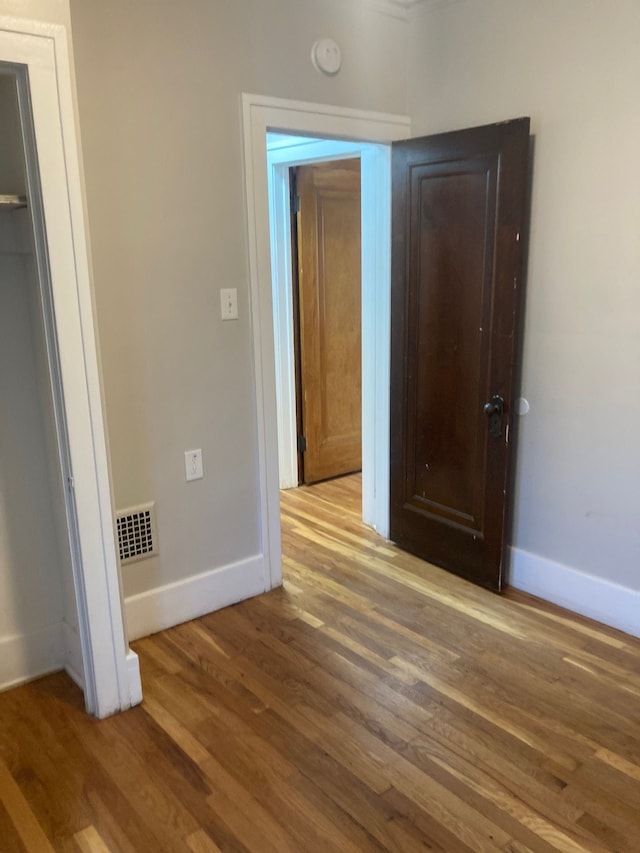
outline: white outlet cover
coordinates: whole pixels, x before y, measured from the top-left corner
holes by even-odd
[[[202,449],[192,449],[194,450],[185,451],[184,455],[185,459],[185,475],[187,482],[203,478],[203,470]]]
[[[237,288],[222,288],[220,291],[221,314],[221,318],[223,321],[230,320],[238,320],[237,292]]]

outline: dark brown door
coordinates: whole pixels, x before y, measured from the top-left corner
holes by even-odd
[[[509,122],[397,143],[392,148],[392,263],[390,536],[401,547],[453,572],[495,590],[501,589],[505,540],[505,519],[509,501],[509,437],[518,331],[528,179],[529,119],[519,119]]]
[[[361,234],[360,160],[353,159],[297,167],[297,190],[299,198],[298,229],[299,362],[303,447],[303,482],[311,483],[359,470],[361,466]]]

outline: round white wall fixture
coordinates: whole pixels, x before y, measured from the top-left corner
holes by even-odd
[[[311,56],[314,67],[320,72],[330,76],[334,76],[339,72],[342,62],[342,58],[340,49],[338,45],[334,40],[327,38],[321,38],[316,41],[312,47]]]
[[[523,416],[528,413],[530,408],[529,403],[525,398],[521,397],[515,401],[515,410],[518,415]]]

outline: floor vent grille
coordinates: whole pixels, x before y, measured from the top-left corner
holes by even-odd
[[[123,565],[157,555],[157,544],[155,530],[155,506],[153,502],[142,506],[119,511],[116,517],[120,560]]]

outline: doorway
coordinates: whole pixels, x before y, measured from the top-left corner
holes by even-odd
[[[412,140],[408,121],[335,108],[244,95],[245,160],[247,187],[252,309],[253,314],[257,395],[260,493],[266,588],[277,586],[282,581],[281,540],[278,510],[279,496],[276,486],[278,472],[273,460],[277,445],[275,398],[274,353],[270,333],[271,283],[269,274],[268,207],[268,180],[266,138],[268,131],[286,128],[289,133],[357,139],[377,138],[388,143],[405,139],[404,146],[395,147],[394,175],[399,177],[404,190],[410,185],[414,190],[414,178],[422,192],[424,181],[420,168],[409,174],[411,178],[399,176],[404,162],[404,152],[427,145],[452,142],[455,133]],[[496,264],[483,267],[483,280],[492,285],[498,280],[513,284],[511,298],[502,301],[485,338],[491,338],[493,329],[506,340],[515,342],[516,338],[509,330],[518,315],[511,308],[521,273],[526,196],[524,192],[528,135],[520,131],[517,142],[504,141],[512,156],[503,176],[500,171],[502,160],[499,150],[484,159],[480,154],[473,160],[487,161],[487,169],[502,178],[490,184],[492,197],[496,187],[501,187],[500,209],[509,212],[510,193],[514,193],[513,220],[501,232],[501,240],[496,240]],[[509,445],[508,417],[513,389],[512,358],[499,367],[505,374],[488,396],[484,387],[477,389],[476,400],[484,398],[480,412],[493,444],[483,443],[483,453],[495,456],[496,442]],[[387,445],[382,452],[382,443],[376,448],[375,461],[382,466],[376,470],[373,489],[374,503],[378,510],[386,504],[387,513],[380,517],[385,526],[383,535],[388,536],[389,510],[389,434],[387,430]],[[379,147],[386,152],[386,184],[384,180],[384,168],[374,174],[371,187],[384,187],[386,197],[373,193],[368,205],[364,199],[365,182],[363,177],[363,210],[379,211],[390,207],[389,144]],[[376,403],[384,414],[374,424],[384,424],[389,412],[389,387],[388,362],[374,346],[371,363],[378,381],[386,365],[385,382],[378,382]],[[412,195],[410,208],[402,209],[394,202],[394,218],[405,230],[408,223],[411,235],[422,233],[418,213],[424,210],[417,192]],[[464,217],[456,213],[442,269],[456,269],[458,236],[462,245],[465,236]],[[393,237],[395,271],[405,281],[404,271],[406,239],[401,228]],[[476,131],[489,135],[498,134],[505,124],[521,126],[525,132],[529,120],[521,119],[458,132],[461,140],[473,137]],[[390,279],[386,263],[383,273],[378,272],[379,289],[374,293],[384,304],[385,321],[389,320]],[[414,327],[419,319],[414,309],[406,316],[407,303],[403,300],[402,291],[395,288],[394,315]],[[438,159],[437,151],[432,164],[436,170],[433,187],[445,175],[438,172],[451,167],[455,178],[455,157]],[[482,304],[483,322],[477,325],[477,335],[484,335],[484,317],[493,304],[491,287],[484,287]],[[390,354],[389,323],[378,324],[375,343],[388,346],[386,355]],[[391,232],[388,220],[385,229],[378,231],[379,245],[389,247]],[[396,365],[403,362],[407,351],[400,340],[400,346],[395,345]],[[507,479],[501,500],[503,523],[506,513]],[[448,342],[453,352],[460,349],[462,340],[455,338]],[[473,403],[469,418],[479,419],[477,406]],[[397,472],[399,457],[396,451],[391,467]],[[363,259],[370,257],[364,248],[365,231],[363,227]],[[447,452],[456,465],[456,457],[449,446]],[[363,368],[369,362],[364,356],[366,349],[363,341]],[[472,539],[481,540],[478,532],[471,532]],[[366,491],[363,460],[363,498]],[[499,543],[502,555],[505,539],[501,537]],[[431,313],[430,320],[435,321],[438,311]],[[412,266],[413,271],[420,269],[418,261]],[[423,430],[420,434],[422,446],[425,435]],[[466,199],[460,209],[466,211]],[[428,459],[423,470],[429,471]],[[502,571],[499,560],[496,571]],[[370,246],[375,254],[375,241]],[[508,464],[503,470],[508,475]]]
[[[289,168],[314,163],[328,163],[348,158],[361,160],[361,346],[362,368],[361,389],[362,457],[362,520],[383,536],[388,536],[388,451],[389,313],[389,165],[390,147],[377,143],[339,139],[326,139],[300,134],[268,131],[266,136],[267,184],[271,269],[270,290],[273,320],[276,412],[278,440],[278,488],[288,489],[298,485],[298,450],[297,437],[293,292],[290,187]]]
[[[368,330],[363,328],[362,298],[369,298],[369,288],[363,288],[361,237],[363,219],[361,183],[362,154],[367,152],[367,144],[269,133],[267,143],[273,296],[280,487],[285,489],[359,470],[370,461],[370,455],[363,457],[362,442],[371,437],[362,435],[371,427],[366,415],[373,402],[368,396],[372,383],[362,380],[362,341],[367,339]]]
[[[41,301],[35,248],[33,205],[28,197],[24,139],[21,130],[16,77],[0,70],[0,318],[0,392],[3,414],[0,424],[0,583],[3,605],[0,614],[0,689],[64,667],[81,688],[85,681],[74,591],[64,483],[66,476],[66,432],[55,365],[45,304]]]
[[[287,354],[292,348],[277,348],[275,342],[286,328],[290,312],[274,298],[272,264],[291,266],[286,253],[271,254],[270,224],[279,220],[269,216],[269,182],[274,181],[273,203],[276,207],[288,204],[286,184],[278,183],[278,166],[267,166],[267,133],[274,132],[326,141],[360,140],[349,144],[367,148],[361,154],[363,221],[362,225],[363,343],[363,520],[384,536],[388,535],[389,383],[389,302],[390,268],[389,245],[390,223],[390,142],[410,136],[409,118],[245,94],[243,98],[245,167],[248,221],[252,321],[254,336],[254,365],[256,386],[261,534],[265,589],[276,587],[282,583],[282,560],[279,510],[280,478],[279,455],[293,449],[291,471],[295,471],[295,441],[278,439],[286,435],[287,423],[279,431],[276,384],[286,388],[286,378],[291,375]],[[386,348],[387,356],[375,357],[381,346]],[[280,239],[274,245],[285,245]],[[368,431],[366,423],[374,424]]]
[[[3,120],[2,144],[6,143],[14,159],[20,152],[23,187],[8,185],[7,195],[19,197],[4,209],[7,264],[14,287],[1,298],[14,302],[25,334],[13,334],[16,349],[9,351],[9,363],[32,364],[29,396],[24,390],[28,383],[3,378],[13,408],[22,392],[29,398],[23,407],[34,433],[28,448],[39,446],[38,458],[22,464],[7,486],[6,460],[2,459],[0,514],[8,530],[9,486],[24,488],[28,478],[45,494],[40,514],[36,510],[37,500],[22,499],[28,513],[11,522],[11,536],[0,530],[6,543],[0,571],[2,601],[13,602],[4,631],[18,624],[27,628],[20,633],[0,637],[2,662],[11,654],[13,669],[4,675],[5,686],[35,677],[43,671],[64,667],[82,685],[87,711],[102,718],[142,701],[138,656],[129,650],[123,620],[95,336],[67,36],[64,26],[0,18],[0,71],[5,99],[14,113],[14,132],[10,135]],[[12,563],[16,560],[24,567],[29,544],[18,540],[40,536],[39,551],[58,567],[58,583],[39,565],[27,590],[15,591],[23,579]],[[30,609],[39,596],[39,624],[28,623],[34,613]],[[18,429],[12,419],[13,439]]]

